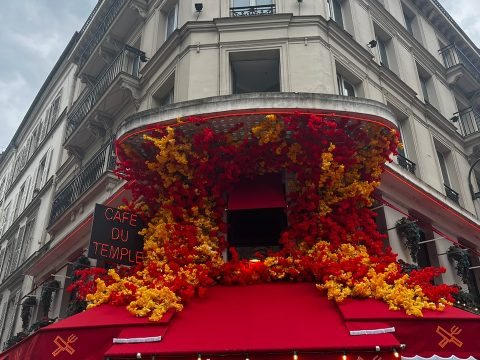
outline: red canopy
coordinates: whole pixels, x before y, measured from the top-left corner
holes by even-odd
[[[169,313],[158,323],[153,323],[144,318],[135,318],[122,307],[102,306],[71,317],[44,328],[9,350],[0,359],[55,359],[88,360],[108,358],[117,359],[123,358],[132,359],[140,352],[143,359],[150,359],[149,355],[182,357],[194,360],[199,353],[203,355],[203,359],[242,360],[249,354],[250,358],[266,360],[292,359],[293,350],[299,354],[299,360],[322,359],[340,360],[343,352],[347,353],[349,360],[385,360],[392,359],[392,348],[398,349],[402,355],[433,355],[467,357],[472,354],[480,359],[480,352],[476,336],[480,331],[479,317],[450,307],[443,313],[429,312],[422,319],[410,317],[399,311],[389,311],[385,304],[371,300],[347,300],[338,307],[334,302],[327,300],[311,283],[276,283],[241,287],[230,287],[218,286],[210,288],[204,298],[192,300],[181,313]],[[438,325],[450,333],[455,325],[462,331],[454,339],[450,337],[443,348],[437,346],[443,338],[437,331]],[[400,342],[407,345],[406,350],[400,351]],[[376,345],[382,349],[380,353],[375,352]],[[438,331],[445,336],[443,330]]]
[[[350,354],[373,350],[378,345],[389,352],[382,355],[384,360],[392,356],[391,349],[400,345],[392,334],[351,336],[334,302],[329,301],[311,284],[279,283],[240,287],[227,287],[219,286],[210,288],[205,297],[193,300],[182,312],[165,316],[159,323],[153,323],[144,318],[135,318],[122,307],[102,306],[71,317],[44,328],[6,352],[10,359],[63,359],[80,360],[101,359],[105,356],[112,358],[135,358],[139,351],[145,359],[149,354],[183,356],[193,359],[199,353],[207,354],[212,360],[217,356],[244,359],[246,353],[267,359],[272,356],[277,360],[283,357],[290,360],[294,351],[298,351],[303,360],[307,358],[306,352],[322,353],[325,359],[330,358],[338,360],[342,352],[347,350]],[[114,337],[121,342],[128,341],[149,341],[144,343],[113,344]],[[364,354],[363,359],[368,360],[374,359]]]
[[[407,315],[402,311],[391,311],[385,303],[371,299],[361,300],[348,299],[338,306],[345,321],[349,323],[378,321],[380,320],[388,323],[395,328],[395,336],[402,344],[406,344],[406,348],[401,354],[405,356],[418,356],[428,357],[435,355],[448,358],[453,355],[462,358],[473,356],[480,360],[480,316],[462,310],[448,305],[443,312],[426,310],[423,317],[417,318]]]

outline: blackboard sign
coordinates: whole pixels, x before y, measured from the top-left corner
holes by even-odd
[[[105,206],[101,204],[96,204],[93,221],[88,257],[113,262],[124,265],[133,265],[143,261],[143,238],[137,233],[145,226],[138,215],[125,211]]]

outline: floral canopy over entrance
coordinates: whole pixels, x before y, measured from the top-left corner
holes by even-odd
[[[217,119],[202,117],[182,119],[168,126],[159,125],[146,131],[142,143],[135,147],[125,142],[118,146],[119,164],[116,173],[126,181],[134,200],[127,205],[130,211],[139,212],[149,225],[143,230],[145,255],[143,263],[129,269],[110,269],[107,274],[97,272],[94,287],[81,281],[76,284],[79,296],[85,296],[91,307],[104,303],[124,305],[134,314],[158,320],[170,309],[180,310],[193,296],[200,296],[213,284],[250,284],[275,281],[302,281],[314,283],[332,299],[340,301],[348,297],[375,298],[387,302],[392,310],[402,308],[409,314],[422,316],[422,309],[442,309],[450,300],[455,288],[445,285],[434,286],[430,280],[445,270],[429,268],[404,274],[390,249],[382,244],[385,236],[378,231],[374,220],[375,214],[369,207],[372,203],[371,194],[377,186],[385,163],[398,147],[396,131],[378,122],[346,116],[296,113],[257,114],[247,121],[233,115]],[[222,255],[229,247],[225,220],[226,194],[242,179],[270,173],[283,173],[285,177],[288,226],[280,235],[281,250],[270,252],[255,263],[239,259],[234,248],[230,249],[233,258],[227,262]]]

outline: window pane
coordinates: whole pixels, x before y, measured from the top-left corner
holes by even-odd
[[[250,6],[250,0],[234,0],[233,3],[233,7],[243,7]]]
[[[428,80],[420,76],[419,79],[420,79],[421,89],[423,94],[424,100],[425,102],[429,102],[429,98],[427,88],[427,82]]]
[[[444,156],[441,152],[437,151],[437,155],[438,157],[442,175],[445,186],[446,185],[450,187],[450,183],[447,169],[446,162]]]
[[[175,30],[176,12],[176,6],[169,11],[169,12],[167,16],[167,24],[166,37],[170,36],[173,31]]]
[[[405,12],[404,14],[406,26],[406,28],[413,36],[413,30],[412,26],[413,18],[408,16]]]
[[[260,6],[263,5],[269,5],[273,4],[273,0],[257,0],[256,3],[256,5]]]
[[[355,90],[353,85],[348,82],[344,80],[343,83],[344,91],[344,95],[347,96],[355,97]]]
[[[388,60],[386,46],[383,40],[377,39],[377,44],[379,51],[380,56],[380,60],[381,64],[388,68]]]
[[[340,26],[343,28],[344,26],[343,22],[343,18],[341,4],[339,0],[332,0],[333,8],[333,18],[338,24]]]

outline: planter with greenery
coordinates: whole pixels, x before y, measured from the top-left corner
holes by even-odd
[[[44,317],[48,317],[48,316],[53,298],[53,294],[60,288],[60,283],[56,280],[53,279],[49,280],[43,284],[40,299],[40,303],[42,314]]]
[[[466,249],[463,249],[458,246],[452,245],[447,251],[447,255],[449,260],[453,262],[455,267],[457,271],[457,274],[462,280],[465,284],[469,285],[471,281],[471,273],[469,269],[471,266],[470,260]]]
[[[401,237],[409,251],[413,262],[417,263],[418,259],[418,254],[420,247],[419,243],[421,239],[420,228],[416,223],[416,222],[406,218],[405,216],[396,222],[396,229],[400,237]]]
[[[67,312],[67,317],[81,312],[85,310],[87,305],[87,302],[78,298],[76,290],[69,287],[69,291],[71,291],[70,297],[70,301],[68,305]],[[71,283],[73,284],[80,279],[80,277],[77,272],[90,267],[91,264],[89,258],[83,255],[77,258],[73,264],[72,269],[73,274]]]
[[[29,326],[30,321],[33,309],[37,305],[37,301],[36,297],[32,296],[29,296],[25,298],[25,299],[22,303],[21,307],[21,311],[22,327],[23,331],[27,331]]]

